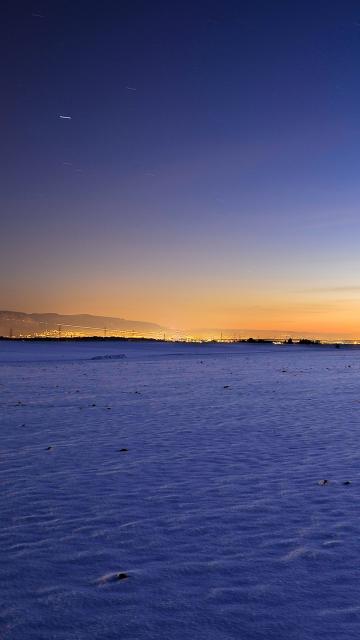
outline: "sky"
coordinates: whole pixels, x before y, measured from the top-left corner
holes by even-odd
[[[320,333],[335,332],[360,336],[360,177],[360,5],[356,1],[289,0],[207,1],[30,1],[5,0],[1,7],[0,48],[2,63],[1,152],[0,308],[28,312],[89,313],[150,321],[177,328],[205,327],[271,329]]]

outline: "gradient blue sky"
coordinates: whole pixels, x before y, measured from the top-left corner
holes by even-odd
[[[314,332],[333,331],[356,334],[360,308],[360,225],[359,206],[360,184],[360,4],[354,1],[141,2],[96,1],[12,2],[2,5],[1,56],[5,66],[2,82],[1,209],[0,265],[1,308],[26,311],[88,312],[149,320],[176,327],[273,328]],[[58,118],[70,114],[71,121]]]

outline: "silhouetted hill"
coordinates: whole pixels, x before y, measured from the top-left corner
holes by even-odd
[[[154,323],[129,320],[121,318],[98,316],[86,314],[67,315],[52,313],[26,313],[10,311],[0,311],[0,335],[5,336],[13,335],[14,337],[42,335],[111,335],[141,335],[153,337],[158,336],[164,331],[163,327]]]

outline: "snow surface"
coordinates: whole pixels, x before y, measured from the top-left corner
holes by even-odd
[[[186,345],[118,343],[28,343],[4,342],[0,344],[0,484],[1,640],[143,640],[335,640],[360,638],[359,523],[360,474],[360,381],[359,350],[348,348],[254,345]],[[92,359],[99,356],[122,355],[126,358]],[[116,580],[117,573],[127,573],[128,579]]]

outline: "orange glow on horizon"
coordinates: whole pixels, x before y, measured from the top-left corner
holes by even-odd
[[[79,293],[73,283],[64,293],[55,292],[53,298],[49,295],[45,310],[41,299],[23,300],[16,305],[18,310],[30,313],[50,311],[67,314],[86,313],[94,315],[109,316],[156,323],[171,330],[178,330],[194,333],[210,329],[209,333],[221,331],[250,331],[255,336],[257,331],[263,332],[280,333],[293,332],[318,336],[329,334],[359,338],[360,334],[360,296],[346,294],[311,291],[303,293],[287,291],[251,291],[244,289],[241,293],[228,291],[214,291],[204,288],[198,291],[190,290],[166,291],[153,287],[142,291],[138,288],[123,287],[123,292],[116,292],[107,288],[106,282],[100,292],[95,295],[83,290]]]

